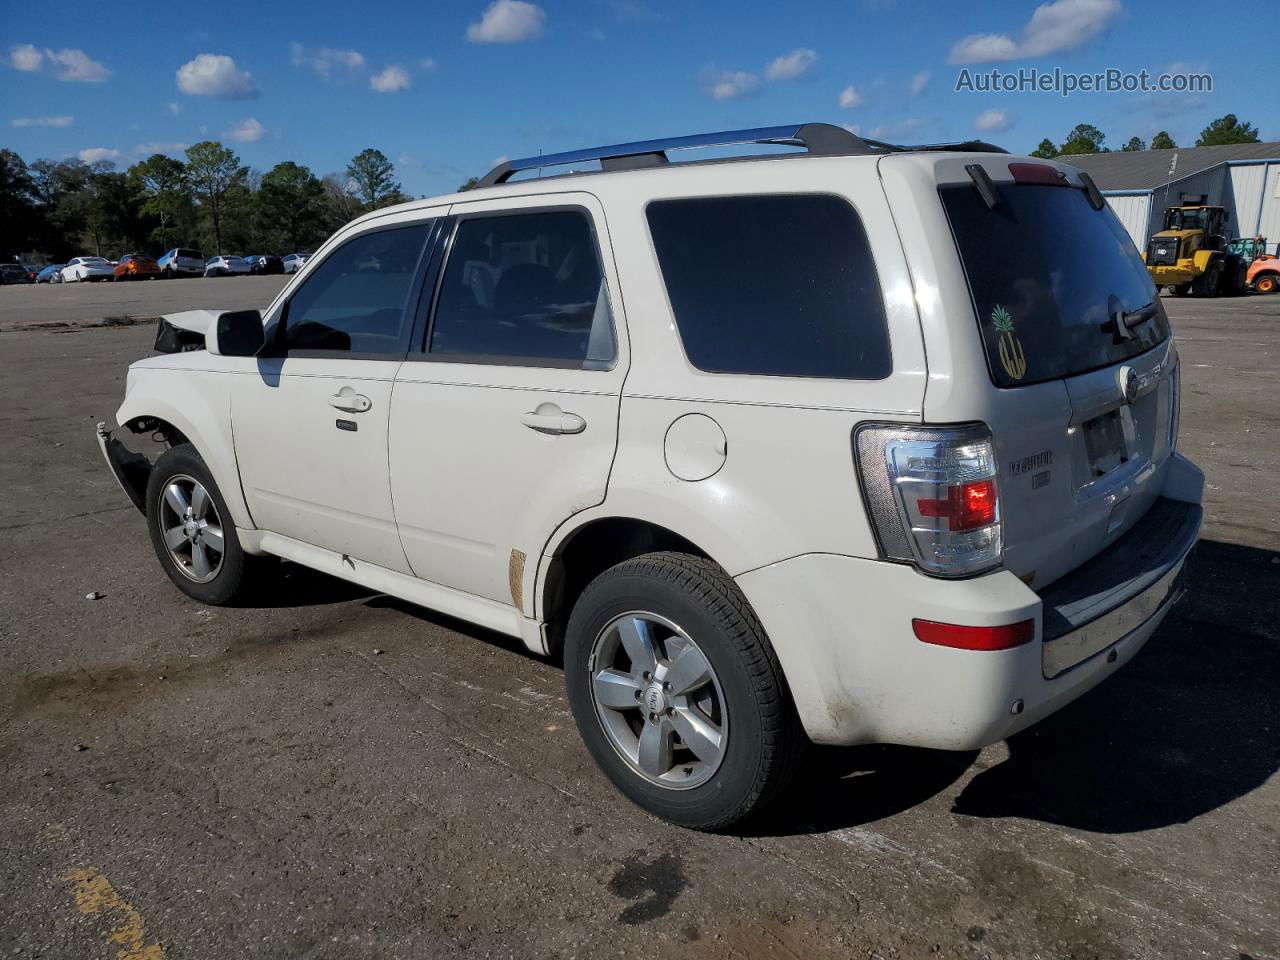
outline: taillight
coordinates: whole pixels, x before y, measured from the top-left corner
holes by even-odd
[[[866,498],[881,551],[886,557],[915,563],[922,571],[939,576],[967,576],[995,567],[1002,561],[1002,531],[996,458],[989,430],[981,424],[947,428],[876,425],[859,428],[856,437],[856,452]]]

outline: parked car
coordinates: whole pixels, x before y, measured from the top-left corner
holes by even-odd
[[[29,273],[23,265],[18,263],[0,263],[0,285],[24,284],[33,282]]]
[[[66,264],[51,264],[41,269],[36,276],[36,283],[61,283],[61,276],[60,272]]]
[[[23,267],[27,272],[32,282],[35,282],[36,278],[42,267],[39,265],[27,262],[23,262]]]
[[[219,255],[207,261],[204,276],[209,277],[237,275],[243,275],[250,273],[250,266],[244,259],[234,256]]]
[[[117,425],[170,443],[153,464],[98,425],[103,454],[130,500],[144,512],[155,554],[173,584],[201,604],[226,603],[265,584],[254,557],[279,556],[511,636],[539,654],[562,654],[569,707],[594,760],[625,794],[647,810],[690,828],[722,828],[761,808],[786,785],[805,739],[824,744],[890,743],[968,751],[1006,738],[1060,709],[1134,658],[1184,590],[1183,566],[1199,532],[1204,475],[1178,451],[1180,363],[1168,320],[1139,253],[1092,180],[1069,165],[1009,155],[987,144],[893,148],[820,123],[642,143],[502,163],[471,193],[412,202],[354,220],[323,245],[305,280],[289,283],[265,311],[188,311],[162,320],[155,356],[132,363]],[[635,167],[674,148],[753,142],[806,146],[808,155]],[[515,172],[579,162],[599,158],[604,171],[505,183]]]
[[[78,257],[70,260],[60,271],[63,282],[97,281],[114,279],[114,268],[109,261],[101,257]]]
[[[281,258],[270,255],[253,255],[245,258],[250,268],[250,273],[256,275],[278,275],[285,272]]]
[[[159,267],[164,278],[172,279],[182,276],[204,276],[206,264],[202,253],[196,250],[184,248],[174,248],[163,254],[157,261]]]
[[[145,254],[128,254],[121,257],[113,269],[116,280],[141,280],[158,278],[161,273],[160,267],[155,259]]]
[[[307,263],[311,256],[310,254],[293,253],[285,256],[282,261],[283,271],[286,274],[296,273]]]

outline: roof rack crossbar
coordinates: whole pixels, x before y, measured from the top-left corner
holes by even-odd
[[[757,145],[803,146],[808,153],[818,155],[846,155],[871,154],[902,149],[891,145],[864,139],[838,126],[822,123],[812,123],[746,129],[617,144],[507,161],[494,167],[477,185],[485,187],[504,183],[517,173],[533,169],[599,160],[606,169],[622,169],[666,163],[666,151],[720,146]],[[640,157],[646,158],[637,163],[627,161]]]

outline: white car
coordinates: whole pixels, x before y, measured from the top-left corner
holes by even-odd
[[[1203,474],[1177,451],[1179,365],[1167,318],[1139,254],[1091,179],[1068,165],[1012,156],[982,143],[917,149],[873,143],[817,123],[633,144],[503,163],[473,191],[377,210],[341,228],[263,312],[194,312],[163,319],[154,356],[132,364],[117,424],[172,444],[153,464],[98,427],[104,454],[126,493],[144,513],[157,557],[174,585],[200,603],[229,603],[261,577],[249,567],[259,555],[278,556],[522,640],[535,654],[562,655],[569,705],[590,752],[611,781],[643,808],[690,828],[724,828],[760,808],[785,785],[805,744],[891,743],[968,751],[1010,736],[1063,707],[1136,655],[1182,592],[1184,563],[1199,535]],[[796,155],[669,164],[669,150],[753,142],[806,148]],[[514,174],[599,159],[603,171],[507,182]]]
[[[293,253],[285,256],[282,262],[285,275],[299,272],[312,256],[308,254]]]
[[[103,257],[77,257],[69,261],[60,272],[62,282],[72,282],[106,280],[114,280],[114,265]]]
[[[248,261],[240,257],[219,255],[208,260],[205,267],[204,276],[208,277],[238,275],[246,275],[250,273],[251,266]]]

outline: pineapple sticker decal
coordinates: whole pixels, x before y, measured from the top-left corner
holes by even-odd
[[[1007,309],[997,303],[991,314],[992,323],[999,336],[998,352],[1001,364],[1007,374],[1014,380],[1020,380],[1026,375],[1027,365],[1022,346],[1014,330],[1013,320]]]

